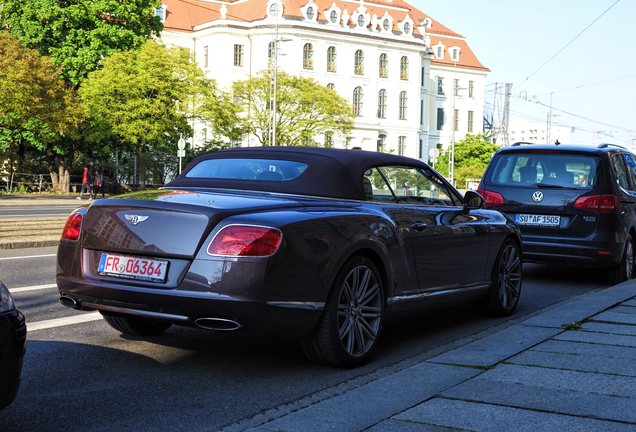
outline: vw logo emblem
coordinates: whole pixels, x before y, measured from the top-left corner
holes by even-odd
[[[540,202],[543,200],[544,196],[542,192],[540,191],[536,191],[532,194],[532,198],[534,202]]]

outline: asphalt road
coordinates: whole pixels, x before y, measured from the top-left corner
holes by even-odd
[[[294,409],[367,382],[498,329],[571,297],[609,286],[601,272],[589,269],[525,265],[523,292],[518,313],[507,319],[484,318],[470,307],[460,307],[388,323],[383,341],[372,362],[358,369],[342,370],[327,368],[307,363],[293,340],[253,339],[215,334],[201,330],[173,327],[165,335],[144,340],[123,337],[102,321],[96,313],[76,312],[57,303],[57,291],[54,286],[55,248],[0,250],[0,277],[14,294],[17,304],[26,313],[29,329],[27,355],[25,361],[22,386],[15,402],[0,413],[0,431],[186,431],[241,430],[254,416],[271,417],[282,411]]]

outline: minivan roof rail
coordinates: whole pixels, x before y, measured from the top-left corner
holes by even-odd
[[[529,142],[519,141],[521,142],[516,142],[510,145],[512,146],[529,145],[533,145],[536,143]]]
[[[611,146],[612,147],[616,147],[624,149],[626,149],[626,147],[619,145],[611,143],[600,143],[597,148],[607,148]]]

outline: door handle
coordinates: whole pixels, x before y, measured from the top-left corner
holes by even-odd
[[[427,227],[427,224],[423,222],[416,222],[411,225],[411,228],[416,231],[420,232],[424,231]]]

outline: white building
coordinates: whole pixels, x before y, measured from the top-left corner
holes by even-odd
[[[483,132],[483,105],[485,76],[488,71],[479,61],[467,44],[464,38],[402,0],[343,1],[323,0],[164,0],[158,12],[165,23],[161,38],[165,43],[186,47],[192,50],[200,67],[222,87],[229,88],[234,80],[243,80],[270,68],[273,60],[287,74],[310,77],[333,89],[352,102],[357,118],[349,141],[333,139],[336,147],[360,147],[366,150],[382,150],[428,160],[428,149],[442,143],[444,147],[468,133]],[[209,133],[206,126],[198,123],[195,127],[194,144],[204,142]],[[245,145],[258,145],[253,137],[246,140]],[[279,40],[278,50],[274,49],[274,40]]]
[[[510,145],[516,142],[549,143],[553,143],[557,140],[562,144],[571,143],[571,138],[572,128],[569,126],[563,126],[552,123],[549,130],[547,122],[515,121],[509,124],[508,131],[508,141]]]

